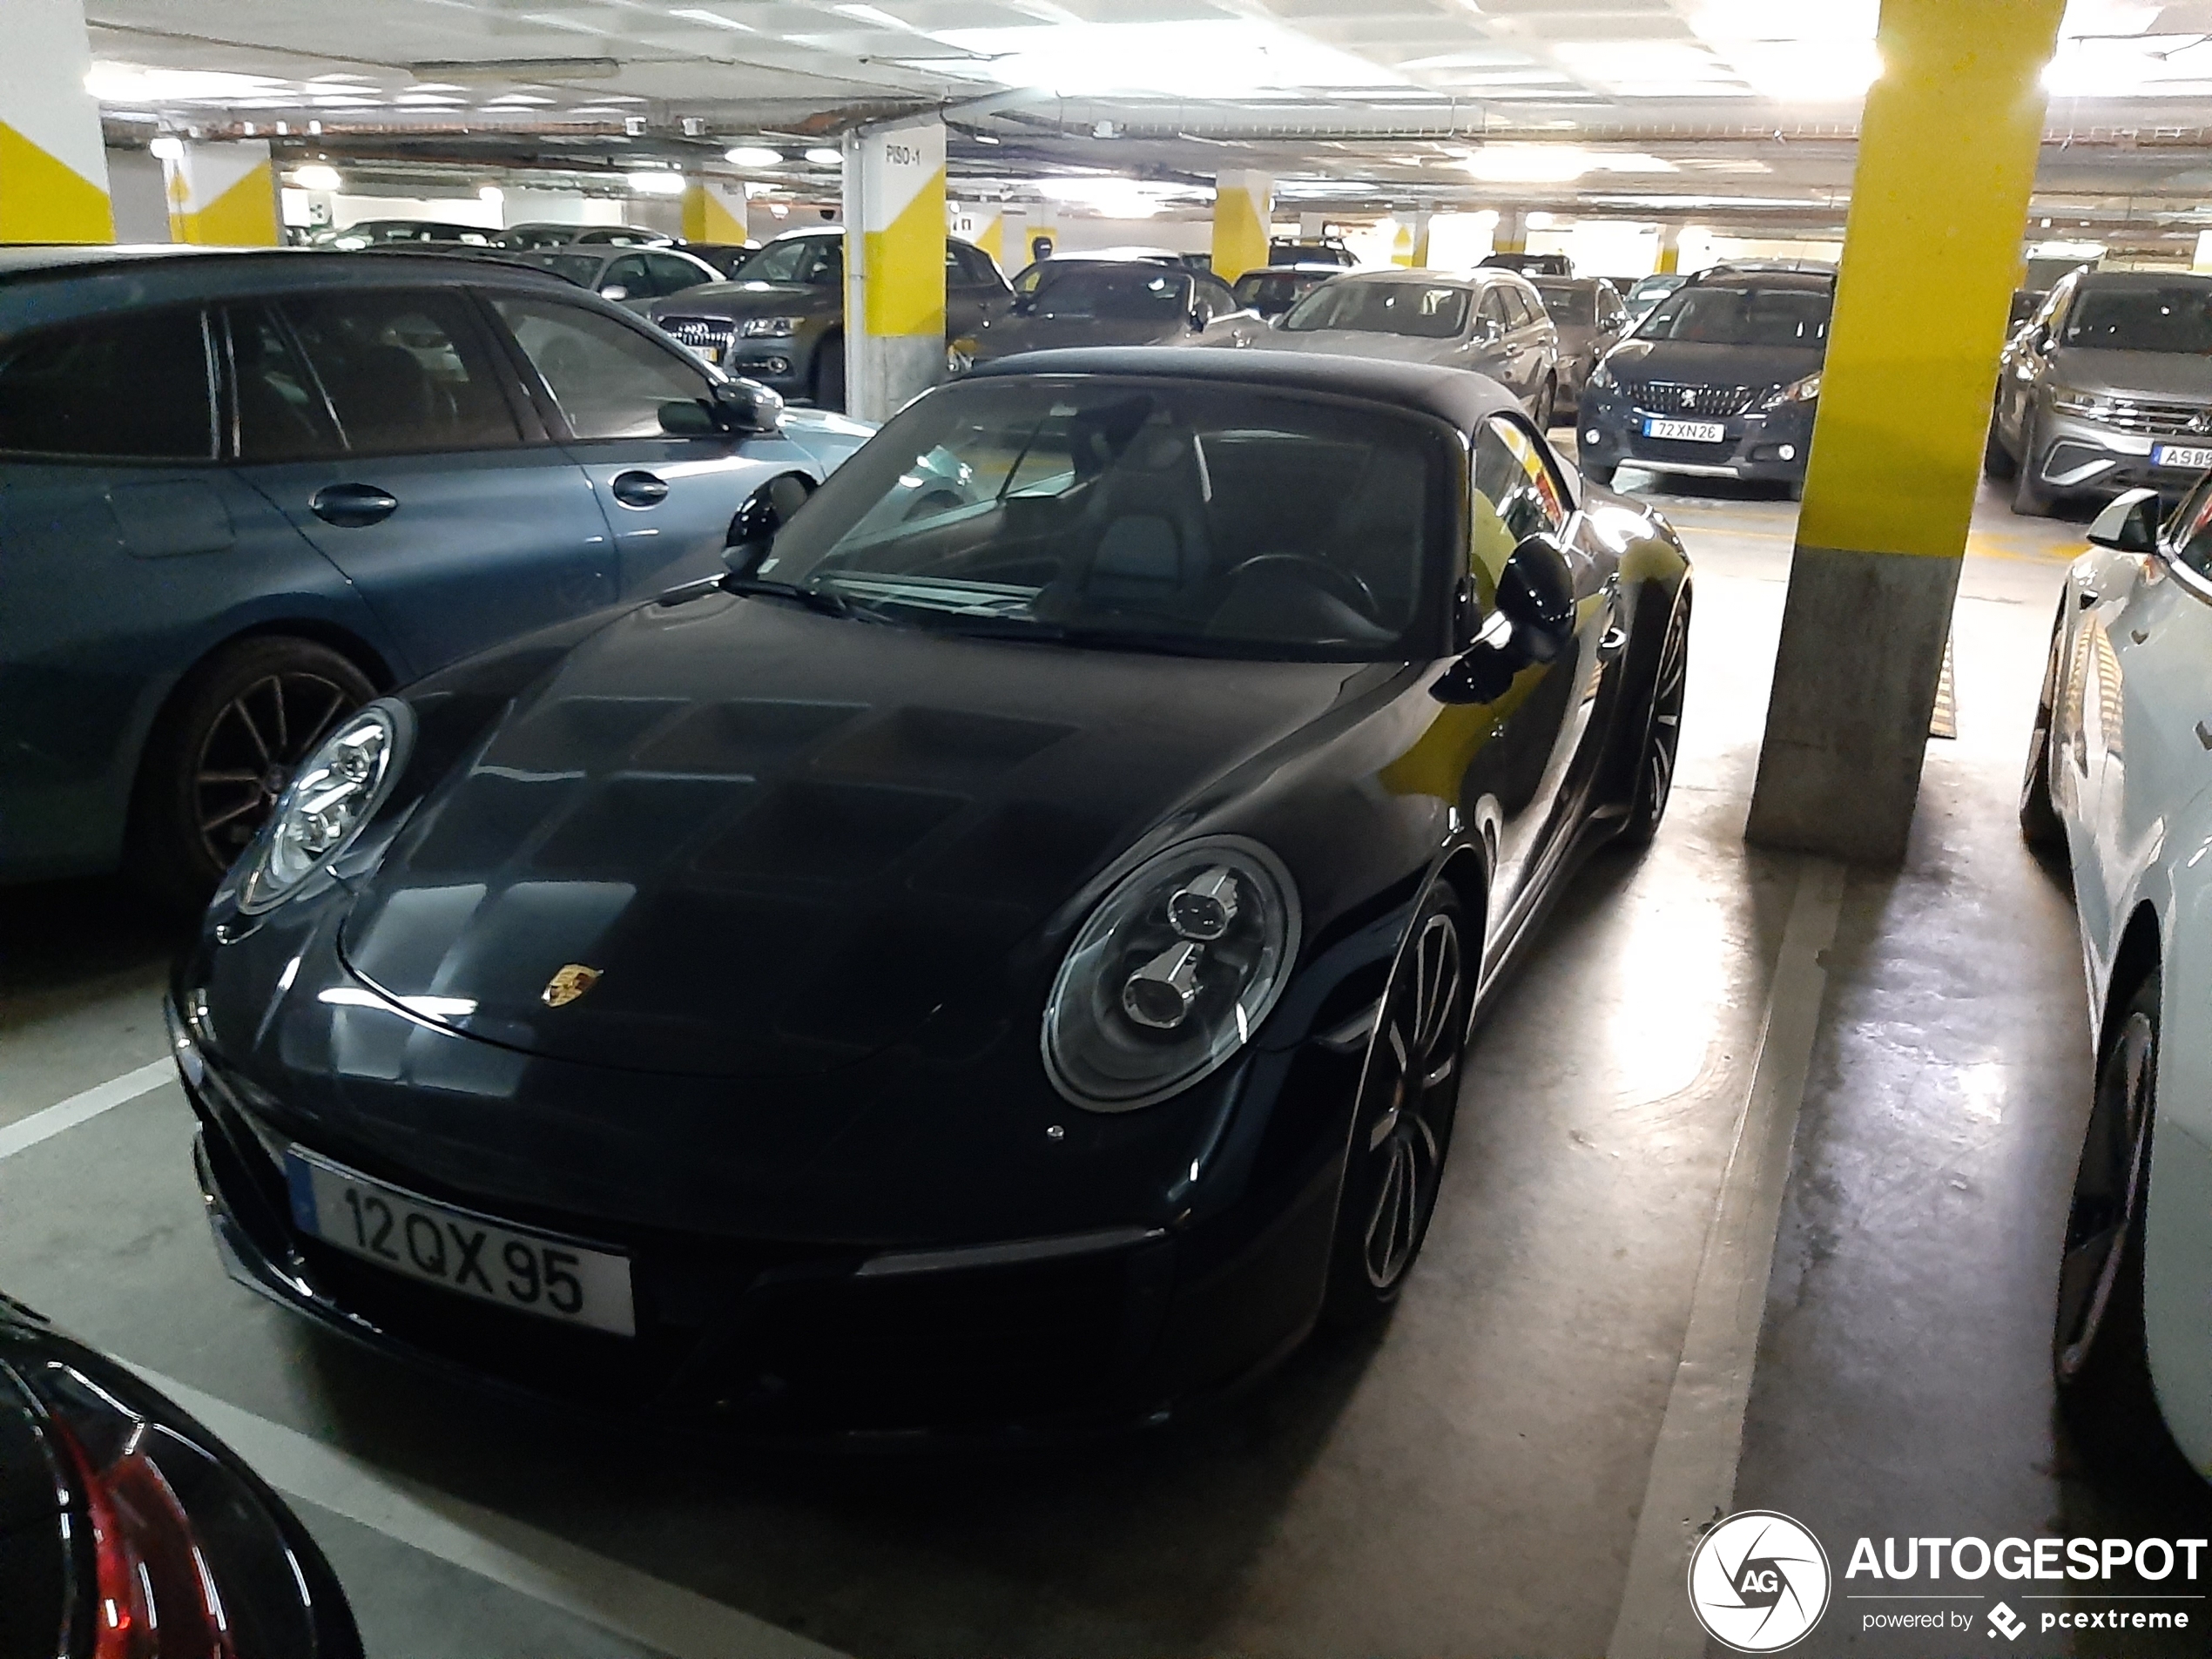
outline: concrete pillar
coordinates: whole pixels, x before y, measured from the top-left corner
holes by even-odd
[[[178,154],[165,158],[172,241],[182,243],[226,246],[273,246],[281,242],[276,185],[268,142],[259,139],[221,143],[185,142]]]
[[[1498,220],[1493,233],[1493,253],[1520,254],[1527,251],[1525,212],[1518,207],[1499,210]]]
[[[742,181],[697,177],[687,179],[681,202],[681,234],[686,241],[712,244],[740,244],[749,239],[746,226],[746,199]]]
[[[992,203],[955,206],[949,213],[949,233],[980,248],[1004,267],[1006,216],[1001,207]]]
[[[1665,223],[1661,226],[1655,274],[1673,274],[1678,273],[1682,226],[1677,223]]]
[[[1400,211],[1393,217],[1396,228],[1393,235],[1391,259],[1393,265],[1425,269],[1429,263],[1431,213],[1424,211]]]
[[[946,366],[945,206],[946,135],[941,120],[927,118],[847,132],[845,141],[843,203],[846,251],[846,408],[860,418],[883,420],[941,378]]]
[[[1806,488],[1748,835],[1758,841],[1865,862],[1895,863],[1905,851],[1980,462],[1993,381],[2042,131],[2046,98],[2040,76],[2052,56],[2064,0],[1884,0],[1877,44],[1885,69],[1867,97]]]
[[[1243,273],[1267,264],[1272,206],[1272,179],[1257,172],[1232,172],[1217,174],[1212,227],[1211,266],[1216,273],[1232,284]]]
[[[0,55],[0,243],[105,243],[115,239],[98,105],[84,87],[91,60],[82,0],[7,0],[8,51]]]
[[[2212,231],[2200,231],[2195,241],[2191,270],[2197,273],[2212,273]],[[2024,278],[2027,262],[2023,254],[2020,267]]]

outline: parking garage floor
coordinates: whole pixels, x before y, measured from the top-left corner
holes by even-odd
[[[1784,589],[1795,507],[1770,498],[1696,496],[1655,488],[1697,559],[1698,599],[1679,792],[1654,848],[1593,860],[1477,1040],[1453,1157],[1426,1253],[1396,1318],[1372,1340],[1312,1344],[1270,1383],[1206,1418],[1131,1441],[1024,1458],[832,1460],[732,1453],[625,1426],[535,1417],[460,1394],[315,1334],[223,1278],[202,1223],[180,1091],[142,1069],[164,1058],[158,998],[168,939],[118,885],[77,884],[0,894],[0,1287],[159,1379],[293,1496],[349,1588],[372,1654],[419,1659],[632,1655],[1094,1656],[1600,1654],[1614,1640],[1693,1310],[1712,1270],[1707,1238],[1777,995],[1775,968],[1804,872],[1741,840]],[[2054,1424],[2047,1364],[2051,1285],[2091,1075],[2080,971],[2063,876],[2020,846],[2013,799],[2057,583],[2081,525],[2018,520],[1989,496],[1978,508],[1954,631],[1957,738],[1931,743],[1912,855],[1897,873],[1851,873],[1836,907],[1744,1423],[1733,1507],[1781,1508],[1829,1541],[1889,1534],[2206,1533],[2212,1497],[2184,1468],[2071,1443]],[[1800,1651],[1869,1651],[1856,1619],[1831,1615]],[[1954,1652],[1963,1644],[1885,1636],[1881,1653]]]

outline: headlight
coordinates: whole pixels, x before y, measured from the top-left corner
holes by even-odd
[[[1044,1063],[1055,1088],[1076,1106],[1103,1112],[1134,1109],[1159,1102],[1201,1080],[1231,1058],[1264,1020],[1284,987],[1298,944],[1300,922],[1295,890],[1286,870],[1268,849],[1242,837],[1216,836],[1192,840],[1153,857],[1125,878],[1103,900],[1072,943],[1045,1008],[1042,1039]]]
[[[739,334],[744,338],[784,338],[794,335],[800,319],[788,316],[745,318],[740,326]]]
[[[1776,388],[1764,401],[1763,408],[1770,410],[1778,408],[1793,402],[1812,402],[1818,398],[1823,374],[1816,372]]]
[[[249,914],[264,911],[292,895],[313,873],[341,855],[381,803],[401,771],[412,732],[412,714],[404,705],[387,699],[368,705],[343,723],[300,768],[278,800],[240,894],[240,909]]]
[[[2050,389],[2054,408],[2061,413],[2094,418],[2109,418],[2115,408],[2115,400],[2107,395],[2088,393],[2061,385],[2053,384]]]

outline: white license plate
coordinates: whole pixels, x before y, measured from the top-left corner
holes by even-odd
[[[1722,423],[1648,417],[1644,423],[1644,435],[1656,439],[1711,442],[1725,442],[1727,427]]]
[[[2153,448],[2152,460],[2155,466],[2197,470],[2212,469],[2212,447],[2189,447],[2160,443]]]
[[[293,1149],[285,1157],[293,1219],[302,1231],[340,1250],[408,1277],[524,1312],[626,1336],[635,1335],[631,1263],[627,1257],[516,1229],[405,1192]]]
[[[719,346],[709,344],[697,348],[699,354],[708,363],[718,365],[722,361],[725,349]]]

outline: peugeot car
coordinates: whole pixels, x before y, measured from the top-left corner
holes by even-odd
[[[1834,275],[1825,271],[1721,269],[1694,276],[1662,301],[1594,370],[1580,403],[1577,449],[1584,475],[1608,484],[1623,465],[1666,475],[1772,482],[1801,494],[1810,448],[1834,291]]]
[[[2212,277],[2171,272],[2084,272],[2071,274],[2058,283],[2027,328],[2015,334],[2002,354],[1984,469],[1992,478],[2012,481],[2014,512],[2043,516],[2067,496],[2110,496],[2127,488],[2147,485],[2172,501],[2212,465]]]
[[[1161,1421],[1268,1368],[1316,1325],[1379,1319],[1408,1288],[1450,1146],[1467,1031],[1588,847],[1653,835],[1669,798],[1688,657],[1691,574],[1676,535],[1647,509],[1571,481],[1515,400],[1483,376],[1423,365],[1223,350],[1112,348],[1008,358],[918,398],[794,513],[765,503],[720,579],[531,637],[374,703],[332,731],[223,887],[174,975],[169,1007],[214,1230],[232,1272],[279,1302],[361,1342],[498,1386],[767,1435],[1046,1433]]]

